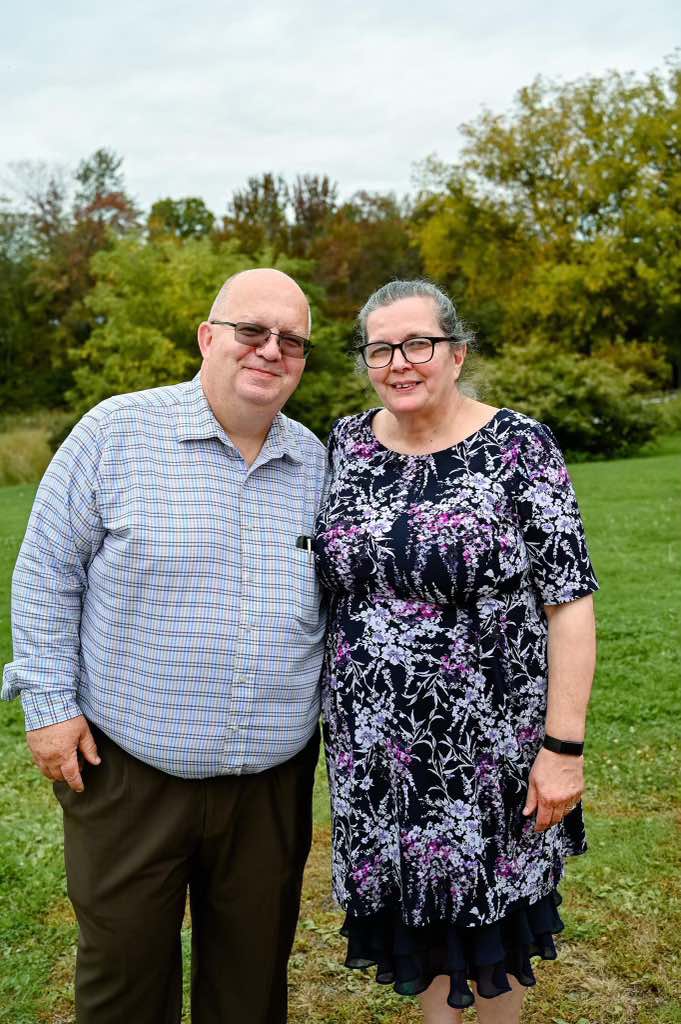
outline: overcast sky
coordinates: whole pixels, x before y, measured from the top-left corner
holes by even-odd
[[[670,0],[618,3],[607,0],[575,0],[552,9],[547,0],[423,2],[314,3],[309,0],[268,0],[250,5],[206,0],[190,3],[120,0],[110,4],[42,0],[8,5],[3,12],[0,55],[0,164],[39,159],[71,166],[103,145],[123,156],[127,186],[143,207],[163,196],[201,195],[216,213],[223,214],[228,196],[251,175],[271,170],[292,179],[297,173],[329,173],[346,196],[357,189],[409,191],[414,163],[431,153],[454,160],[460,143],[458,125],[475,117],[485,105],[500,113],[509,108],[516,90],[540,75],[565,81],[610,70],[645,72],[659,67],[681,42],[681,3]]]

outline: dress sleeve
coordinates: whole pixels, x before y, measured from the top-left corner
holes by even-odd
[[[334,473],[335,464],[337,457],[337,445],[339,426],[342,421],[338,419],[333,424],[326,442],[326,454],[325,473],[323,497],[320,506],[320,514],[323,512],[328,498]]]
[[[587,548],[583,524],[573,486],[561,451],[551,430],[543,424],[535,423],[525,434],[521,448],[515,503],[521,529],[528,552],[534,584],[544,604],[559,604],[573,601],[596,591],[598,586]]]
[[[332,480],[337,475],[340,465],[343,461],[347,445],[348,433],[351,428],[352,423],[357,417],[346,416],[338,419],[333,423],[327,442],[327,472]]]

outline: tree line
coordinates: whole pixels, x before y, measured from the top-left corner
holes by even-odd
[[[109,394],[173,382],[191,375],[199,364],[194,332],[225,276],[248,267],[271,264],[293,274],[312,299],[314,348],[302,385],[288,409],[323,436],[334,418],[367,403],[369,397],[348,353],[354,338],[353,317],[371,292],[391,278],[425,275],[444,286],[477,334],[481,358],[473,382],[490,401],[521,408],[551,424],[568,450],[598,455],[634,450],[655,432],[655,416],[645,396],[679,384],[681,361],[681,62],[677,53],[664,67],[642,76],[614,72],[565,84],[537,80],[519,92],[510,112],[485,111],[463,127],[461,157],[452,165],[430,156],[415,168],[415,192],[407,197],[361,191],[344,200],[329,176],[302,174],[290,182],[272,172],[251,178],[228,198],[223,215],[215,215],[200,197],[161,198],[147,212],[139,209],[126,188],[120,155],[100,148],[70,173],[37,164],[12,165],[13,196],[0,199],[0,402],[5,410],[68,406],[75,416]]]

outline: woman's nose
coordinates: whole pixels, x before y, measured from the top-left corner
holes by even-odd
[[[393,350],[392,365],[392,369],[402,370],[410,366],[409,361],[404,356],[400,349],[396,348]]]

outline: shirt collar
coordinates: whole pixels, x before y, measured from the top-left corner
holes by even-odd
[[[267,437],[257,461],[267,461],[271,459],[285,456],[296,462],[302,463],[304,460],[299,442],[291,426],[291,422],[280,411],[274,418]]]
[[[180,441],[217,438],[235,455],[240,454],[227,433],[216,418],[206,398],[201,383],[199,373],[193,379],[185,384],[184,392],[179,403],[177,417],[177,436]],[[259,464],[278,458],[287,457],[296,462],[304,462],[299,442],[287,418],[278,412],[273,421],[262,449],[256,461]]]

